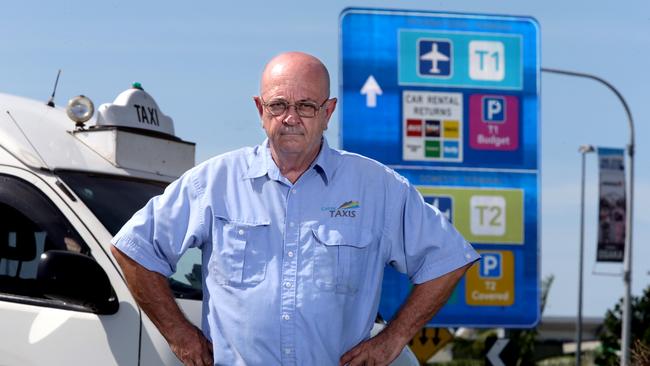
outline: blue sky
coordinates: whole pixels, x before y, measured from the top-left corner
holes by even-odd
[[[47,101],[58,69],[63,69],[56,100],[61,106],[73,95],[86,94],[97,104],[110,102],[133,81],[138,81],[154,96],[163,112],[175,119],[177,136],[197,143],[197,162],[240,146],[257,144],[264,137],[251,97],[257,93],[259,73],[267,59],[282,51],[299,50],[318,55],[332,72],[332,95],[338,95],[338,16],[345,7],[354,6],[532,16],[541,24],[541,66],[592,73],[608,80],[626,97],[636,122],[636,179],[634,232],[633,293],[638,295],[650,282],[650,216],[644,207],[650,202],[650,148],[647,141],[650,136],[650,106],[647,89],[650,84],[650,5],[642,0],[612,2],[606,1],[421,1],[335,1],[312,3],[302,1],[260,2],[165,2],[13,1],[3,5],[3,20],[0,24],[2,55],[0,59],[0,92]],[[581,143],[622,148],[629,140],[626,118],[620,103],[611,92],[593,81],[542,74],[541,114],[542,180],[541,220],[542,234],[541,254],[542,276],[556,275],[545,314],[570,316],[576,314],[578,249],[580,154],[576,151]],[[584,315],[601,316],[623,295],[622,277],[592,275],[592,271],[620,273],[621,265],[595,265],[597,173],[595,155],[590,155],[587,164],[587,187]],[[338,115],[333,116],[327,135],[331,145],[338,146]]]

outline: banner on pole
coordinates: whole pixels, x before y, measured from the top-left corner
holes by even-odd
[[[598,148],[599,164],[599,204],[597,262],[622,262],[624,257],[626,222],[626,204],[624,158],[624,149]]]

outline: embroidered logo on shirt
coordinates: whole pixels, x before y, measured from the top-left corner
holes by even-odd
[[[338,209],[352,209],[359,208],[360,206],[358,201],[348,201],[339,206]]]
[[[349,217],[353,218],[356,217],[356,210],[354,209],[359,209],[360,207],[359,201],[347,201],[342,204],[338,207],[322,207],[321,210],[324,211],[328,211],[331,218],[338,217]]]

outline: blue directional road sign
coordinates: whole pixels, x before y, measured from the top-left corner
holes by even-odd
[[[462,234],[483,255],[483,259],[469,270],[447,303],[429,324],[436,326],[512,327],[532,327],[539,321],[540,296],[539,283],[539,89],[539,27],[533,18],[521,17],[350,8],[343,11],[340,18],[341,142],[344,149],[365,155],[385,163],[407,178],[420,191],[427,202],[438,207]],[[390,267],[386,267],[380,310],[384,317],[390,319],[407,296],[411,287],[407,278]]]

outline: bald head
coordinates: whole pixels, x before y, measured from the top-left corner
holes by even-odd
[[[253,98],[264,129],[267,135],[272,158],[286,178],[294,182],[302,175],[317,156],[321,148],[323,134],[336,107],[337,102],[336,98],[329,98],[329,74],[322,62],[313,56],[299,52],[287,52],[279,55],[270,60],[264,69],[260,84],[260,95]]]
[[[322,100],[329,98],[330,83],[328,70],[322,62],[314,56],[300,52],[288,52],[277,55],[267,63],[262,74],[260,85],[260,94],[263,97],[279,84],[289,85],[295,85],[300,84],[309,88],[317,92]]]

